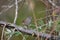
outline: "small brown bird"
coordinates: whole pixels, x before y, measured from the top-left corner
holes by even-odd
[[[31,22],[32,21],[32,17],[30,16],[29,16],[24,20],[23,21],[23,25],[28,27],[28,26]]]

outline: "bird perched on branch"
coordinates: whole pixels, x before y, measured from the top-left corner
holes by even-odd
[[[32,17],[30,16],[28,16],[25,20],[24,19],[22,24],[27,27],[28,27],[32,20]]]

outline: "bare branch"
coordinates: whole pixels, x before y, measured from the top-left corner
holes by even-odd
[[[17,0],[15,0],[16,9],[15,12],[14,24],[15,24],[17,19],[18,13],[18,4]]]
[[[55,36],[53,35],[52,35],[44,33],[40,33],[36,31],[35,30],[31,30],[23,28],[20,26],[19,26],[9,23],[1,21],[0,22],[0,28],[2,24],[3,25],[6,24],[6,28],[16,28],[16,30],[20,30],[19,31],[28,35],[32,35],[34,32],[34,36],[37,36],[38,34],[39,33],[39,37],[43,37],[50,38]]]
[[[52,6],[56,7],[57,9],[58,7],[55,3],[50,0],[48,0],[50,4],[51,2]]]
[[[2,31],[1,40],[5,40],[3,39],[4,33],[4,31],[6,24],[2,25],[4,26]]]
[[[0,15],[5,12],[9,10],[11,8],[15,6],[15,3],[14,3],[12,4],[8,7],[9,8],[3,9],[0,13]],[[18,3],[22,1],[20,0],[19,0]]]

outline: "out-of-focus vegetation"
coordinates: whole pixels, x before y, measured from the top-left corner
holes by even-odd
[[[38,20],[37,22],[38,24],[38,31],[41,32],[48,33],[45,31],[48,31],[48,30],[45,30],[45,28],[51,29],[52,25],[53,27],[53,22],[54,21],[50,20],[49,21],[46,25],[44,21],[44,20],[41,19],[42,17],[43,19],[46,15],[46,8],[45,4],[38,0],[33,0],[35,6],[34,7],[34,12],[37,19],[40,19],[42,20]],[[33,17],[32,18],[32,21],[30,25],[29,24],[29,29],[32,29],[36,31],[36,28],[34,23],[33,12],[28,9],[28,5],[26,5],[26,2],[22,2],[24,3],[18,3],[19,6],[17,7],[19,7],[18,12],[18,17],[16,23],[16,25],[22,26],[23,28],[23,23],[22,25],[23,20],[27,18],[29,16]],[[0,16],[0,21],[4,21],[8,22],[13,23],[13,22],[15,15],[15,6],[11,8],[7,11],[5,12],[3,12]],[[36,40],[36,37],[34,37],[31,35],[25,35],[23,32],[23,34],[20,32],[15,32],[10,40]],[[60,21],[57,21],[57,26],[56,31],[58,31],[59,33],[60,29]],[[9,38],[9,35],[13,34],[11,33],[13,32],[9,33],[5,35],[4,34],[5,40],[7,39],[8,36]],[[5,1],[4,1],[4,2],[8,3]],[[43,37],[42,40],[44,39]],[[51,31],[50,29],[49,32],[50,31]],[[1,32],[0,34],[1,36]],[[4,0],[2,0],[2,1],[3,1]],[[13,2],[14,4],[14,1]],[[2,4],[1,3],[1,5],[2,5]],[[5,4],[4,3],[4,5],[5,5]],[[7,4],[6,3],[6,5],[7,5]]]

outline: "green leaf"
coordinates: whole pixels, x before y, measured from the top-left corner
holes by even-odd
[[[23,36],[23,40],[26,40],[25,36],[24,38]]]
[[[60,21],[58,21],[58,24],[60,24]]]
[[[36,28],[34,24],[30,24],[29,26],[33,29]]]
[[[43,20],[39,20],[38,23],[39,25],[43,25],[44,24]]]
[[[22,34],[23,33],[17,31],[13,33],[15,34],[13,35],[17,36]]]

